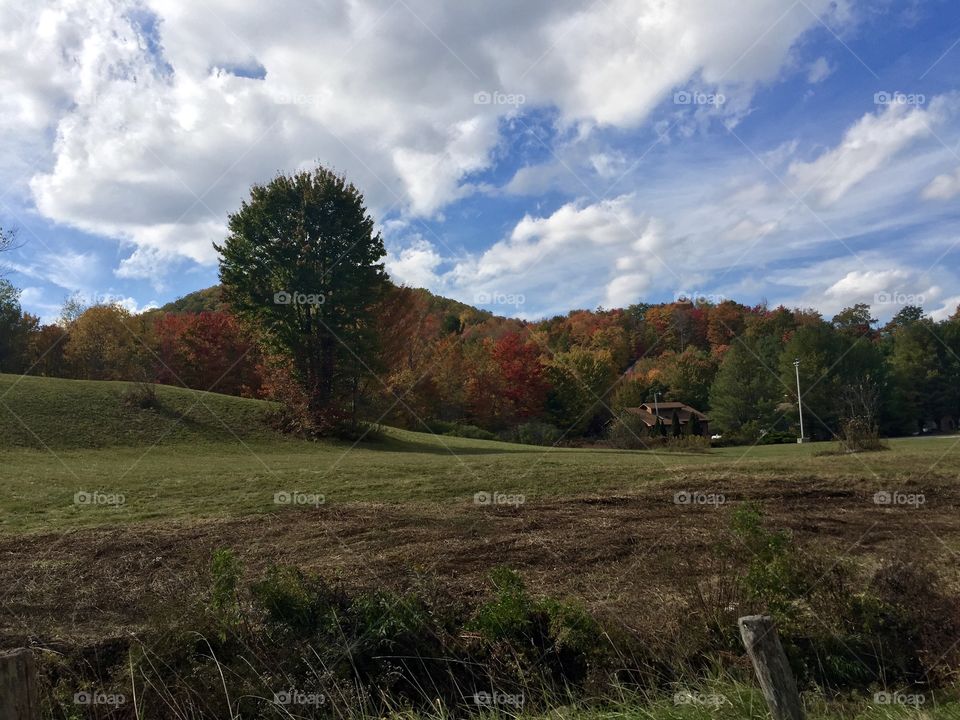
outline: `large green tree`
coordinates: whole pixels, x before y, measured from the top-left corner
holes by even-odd
[[[225,298],[236,314],[256,325],[271,348],[289,358],[295,377],[306,394],[309,413],[319,429],[341,420],[348,405],[355,410],[361,382],[376,357],[372,310],[387,280],[381,260],[386,255],[382,240],[366,210],[362,194],[343,177],[320,166],[313,171],[279,176],[266,185],[254,185],[249,198],[229,220],[229,236],[218,250],[221,254],[220,272]]]
[[[945,415],[956,416],[957,409],[955,358],[950,347],[951,329],[950,322],[939,325],[913,307],[902,310],[887,327],[888,362],[893,381],[892,401],[897,411],[898,432],[917,432],[927,420],[937,422]]]
[[[776,372],[780,348],[776,339],[770,336],[755,338],[740,338],[734,339],[717,372],[710,390],[710,415],[713,426],[722,432],[747,440],[757,439],[762,431],[773,429],[782,419],[776,408],[783,398],[784,390]]]
[[[20,292],[7,280],[0,278],[0,372],[19,373],[26,371],[27,346],[31,333],[37,328],[37,319],[22,311],[19,300]]]

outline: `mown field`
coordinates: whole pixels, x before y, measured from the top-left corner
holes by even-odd
[[[245,578],[256,579],[278,562],[316,572],[354,588],[407,588],[425,578],[440,579],[464,602],[483,598],[491,568],[507,565],[521,573],[533,593],[578,600],[592,612],[641,635],[679,633],[674,607],[693,583],[722,573],[714,551],[727,535],[732,510],[749,502],[762,508],[767,525],[791,531],[798,541],[837,561],[871,569],[897,555],[955,568],[960,545],[960,437],[894,439],[886,452],[841,456],[831,444],[723,448],[704,453],[639,452],[531,447],[384,428],[362,442],[308,442],[279,437],[268,426],[272,406],[259,402],[159,387],[157,406],[143,409],[124,401],[129,384],[0,376],[0,641],[4,645],[91,645],[140,631],[149,620],[172,609],[186,614],[206,601],[199,589],[209,587],[210,558],[218,548],[230,548],[242,562]],[[763,706],[748,689],[727,688],[734,700],[721,708],[667,705],[647,710],[624,708],[608,717],[764,717]],[[947,717],[944,710],[858,707],[862,717]],[[889,493],[892,503],[876,502],[877,493]]]
[[[837,448],[831,443],[720,448],[703,453],[544,448],[384,428],[358,443],[297,441],[278,436],[266,424],[265,416],[273,409],[266,403],[163,387],[159,388],[160,407],[143,410],[123,404],[127,384],[0,376],[0,433],[4,463],[0,469],[0,533],[27,533],[154,521],[227,519],[259,513],[294,513],[305,508],[276,505],[274,495],[284,491],[322,495],[328,510],[348,504],[437,505],[456,511],[473,507],[476,492],[523,495],[527,512],[542,502],[574,497],[640,494],[671,502],[676,491],[722,494],[732,502],[752,488],[778,488],[784,497],[798,493],[872,494],[884,490],[948,490],[960,477],[960,437],[893,439],[891,452],[849,455],[829,454]],[[123,503],[78,505],[74,501],[77,492],[123,495]],[[941,497],[932,491],[926,509],[934,508]]]

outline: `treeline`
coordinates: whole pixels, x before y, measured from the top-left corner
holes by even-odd
[[[827,320],[814,311],[689,300],[611,310],[582,310],[534,323],[494,316],[426,291],[388,285],[372,311],[374,344],[366,344],[351,401],[359,418],[415,429],[542,442],[605,437],[611,422],[626,409],[654,399],[683,402],[709,414],[711,431],[723,433],[725,440],[746,442],[798,433],[795,360],[799,363],[807,436],[824,439],[840,433],[846,420],[858,419],[888,436],[955,427],[960,411],[960,314],[936,323],[916,307],[905,307],[888,323],[879,327],[867,305],[856,305]],[[193,294],[165,308],[135,315],[114,304],[85,307],[68,301],[58,322],[46,325],[20,308],[16,288],[0,279],[0,372],[88,379],[156,382],[243,396],[289,400],[291,362],[269,346],[258,329],[233,315],[217,287]]]

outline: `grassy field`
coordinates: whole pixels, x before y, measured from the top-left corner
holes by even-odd
[[[273,564],[289,564],[337,578],[348,586],[402,589],[427,577],[439,578],[471,602],[484,594],[490,569],[505,564],[520,571],[534,593],[577,599],[598,616],[615,619],[633,633],[679,634],[680,626],[659,627],[656,611],[684,594],[691,578],[707,579],[718,573],[713,550],[726,534],[732,510],[748,501],[762,507],[768,522],[840,561],[871,567],[904,553],[953,567],[960,548],[960,437],[893,439],[888,451],[844,456],[830,443],[713,449],[706,453],[642,452],[534,447],[386,429],[361,443],[300,441],[277,435],[267,422],[273,406],[262,402],[160,387],[157,406],[143,409],[124,402],[129,385],[0,375],[0,641],[4,646],[69,642],[85,646],[137,632],[158,613],[196,611],[209,584],[210,558],[218,548],[231,548],[242,562],[246,579],[257,579]],[[723,707],[677,706],[666,699],[603,714],[603,718],[761,718],[765,711],[752,689],[730,686]],[[860,702],[842,711],[826,706],[811,716],[882,719],[958,717],[956,704],[912,710]],[[898,494],[905,502],[876,503],[877,492]],[[601,718],[569,709],[562,717]]]
[[[835,485],[838,491],[853,489],[863,493],[951,486],[960,478],[958,438],[894,439],[891,452],[859,455],[827,455],[833,444],[781,445],[714,449],[708,453],[645,452],[534,447],[389,429],[361,443],[295,441],[273,434],[264,419],[272,409],[267,403],[165,387],[158,389],[158,408],[131,408],[122,401],[127,384],[0,376],[0,432],[3,463],[0,469],[0,532],[17,533],[143,522],[151,520],[230,518],[255,513],[296,511],[303,508],[275,504],[275,493],[297,491],[322,497],[326,505],[355,502],[472,504],[476,492],[522,495],[527,503],[567,496],[649,493],[662,486],[669,497],[684,490],[722,495],[733,499],[748,486],[776,482],[786,491]],[[122,496],[122,504],[76,504],[76,493]]]

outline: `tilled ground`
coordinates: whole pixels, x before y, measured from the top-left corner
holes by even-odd
[[[216,548],[231,548],[242,560],[249,578],[256,578],[272,563],[290,564],[338,578],[353,587],[408,587],[414,575],[438,578],[457,594],[471,599],[486,592],[488,570],[501,564],[520,570],[533,591],[580,598],[590,609],[611,614],[630,627],[639,608],[671,601],[689,579],[718,573],[716,546],[726,538],[731,507],[748,500],[761,503],[770,526],[791,529],[805,547],[819,546],[836,557],[871,562],[903,552],[948,558],[953,566],[960,548],[960,488],[928,477],[924,487],[895,488],[904,493],[923,493],[922,506],[875,504],[876,483],[872,480],[836,482],[813,478],[788,484],[746,478],[719,480],[711,489],[665,484],[636,495],[605,497],[582,496],[510,506],[478,506],[471,503],[415,504],[329,504],[313,509],[191,523],[159,523],[0,538],[0,641],[5,646],[88,642],[137,630],[156,612],[185,612],[201,601],[209,585],[210,557]],[[721,506],[674,502],[677,492],[723,493]]]

